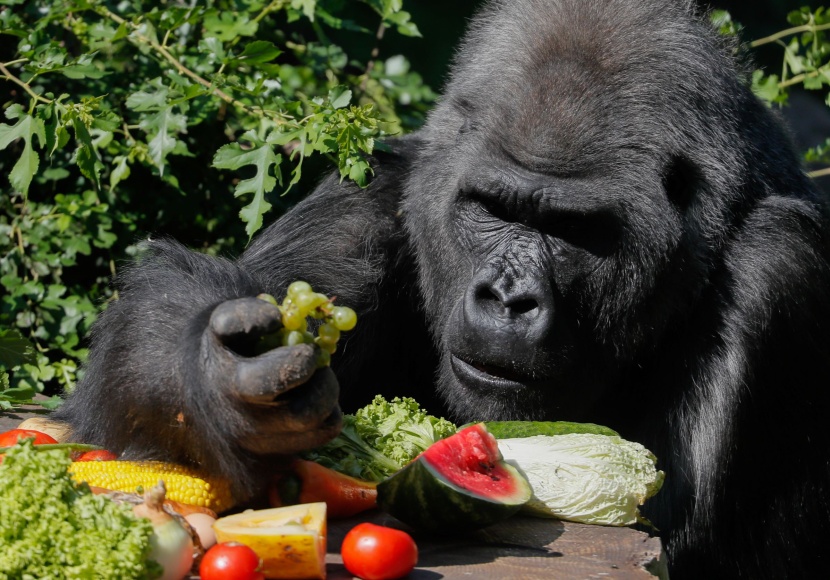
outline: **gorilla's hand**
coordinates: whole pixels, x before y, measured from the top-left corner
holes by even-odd
[[[282,327],[280,312],[275,305],[249,296],[224,302],[214,308],[202,338],[201,355],[206,375],[205,383],[221,390],[224,398],[229,399],[241,417],[244,425],[238,444],[249,451],[259,454],[299,452],[319,445],[331,439],[340,431],[342,415],[338,406],[339,385],[333,372],[327,367],[317,369],[317,347],[306,344],[276,348],[257,355],[254,349],[263,336],[274,333]]]

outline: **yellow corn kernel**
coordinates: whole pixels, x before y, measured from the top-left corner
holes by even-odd
[[[175,464],[157,461],[133,461],[113,460],[111,461],[92,461],[72,462],[69,470],[74,480],[80,483],[84,481],[90,485],[110,490],[134,493],[141,489],[147,489],[157,484],[159,480],[164,480],[167,490],[167,499],[190,505],[208,508],[218,513],[225,511],[235,504],[227,481],[205,476],[190,468]]]

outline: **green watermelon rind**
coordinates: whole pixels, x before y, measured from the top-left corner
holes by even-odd
[[[519,511],[532,498],[532,491],[526,479],[515,467],[503,462],[498,462],[515,481],[517,492],[512,499],[503,497],[495,500],[463,488],[447,480],[423,455],[377,485],[377,503],[382,510],[415,529],[439,533],[446,533],[479,529],[506,519]]]
[[[610,428],[591,423],[583,423],[563,421],[486,421],[484,423],[488,431],[497,439],[508,439],[529,437],[539,435],[551,436],[576,433],[581,434],[591,434],[613,436],[620,435]]]

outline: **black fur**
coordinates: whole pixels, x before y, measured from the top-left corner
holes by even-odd
[[[667,475],[665,489],[644,507],[668,547],[672,578],[800,578],[827,574],[830,531],[827,413],[830,384],[830,276],[827,205],[807,178],[776,115],[753,97],[729,47],[696,15],[690,2],[657,0],[494,0],[479,14],[459,51],[445,95],[420,132],[392,143],[393,153],[378,156],[376,180],[364,191],[329,177],[316,192],[262,234],[235,264],[194,254],[171,241],[152,241],[150,253],[120,276],[118,299],[95,326],[86,377],[60,411],[82,439],[130,454],[194,461],[235,478],[240,489],[256,490],[263,459],[243,443],[257,431],[256,408],[233,394],[250,386],[237,370],[251,361],[242,352],[213,364],[228,338],[208,321],[217,304],[265,291],[280,295],[289,281],[301,278],[359,310],[360,326],[343,341],[334,363],[345,410],[366,403],[374,393],[413,395],[436,414],[444,409],[459,421],[504,418],[591,421],[607,425],[654,451]],[[292,407],[309,433],[328,433],[335,418],[315,394]],[[331,380],[323,378],[307,388],[331,395]],[[288,451],[276,435],[270,452]],[[272,432],[293,415],[271,423]]]

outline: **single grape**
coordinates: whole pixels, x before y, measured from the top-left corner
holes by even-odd
[[[333,323],[336,328],[341,331],[347,331],[351,330],[355,327],[357,320],[357,316],[354,310],[348,307],[334,306],[332,313]]]
[[[290,331],[295,330],[299,330],[305,322],[305,316],[295,307],[282,312],[282,322],[285,329]]]
[[[305,340],[304,332],[298,330],[295,330],[285,333],[283,340],[283,346],[294,346],[299,344],[303,344]]]
[[[310,284],[304,281],[299,280],[293,282],[288,286],[287,291],[287,296],[292,297],[296,296],[302,293],[312,292],[312,288]]]
[[[332,343],[322,340],[319,336],[314,339],[314,343],[321,349],[326,351],[330,354],[334,354],[336,351],[336,343]]]
[[[266,293],[262,293],[258,295],[257,294],[256,298],[270,303],[274,305],[275,306],[279,306],[276,299],[271,295]]]
[[[311,291],[297,293],[293,296],[293,300],[297,307],[304,315],[308,315],[311,310],[317,306],[315,293]]]
[[[328,323],[323,323],[317,330],[318,338],[322,341],[333,344],[337,343],[340,337],[340,330],[336,328],[334,324]]]

